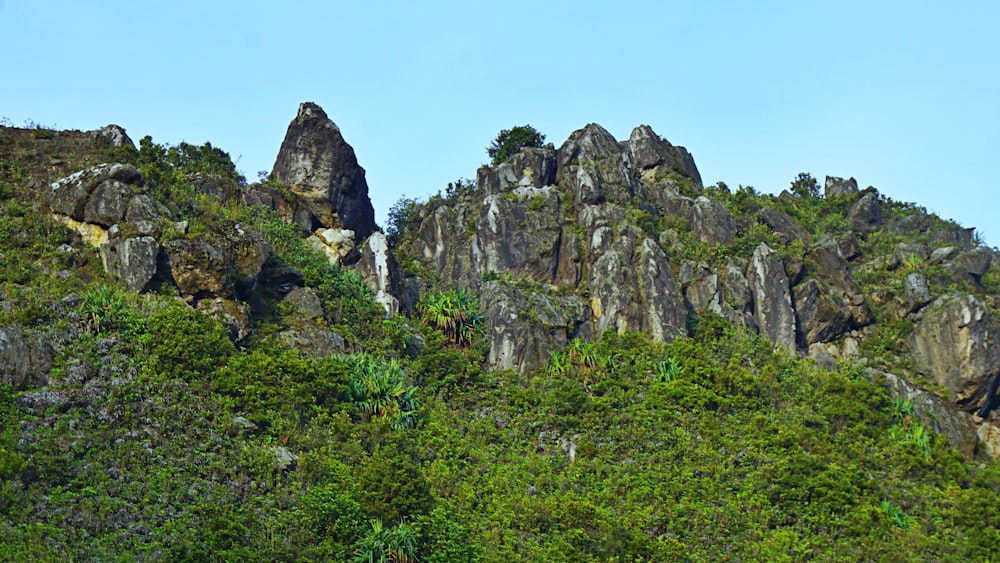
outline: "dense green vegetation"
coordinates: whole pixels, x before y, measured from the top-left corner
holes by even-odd
[[[287,321],[277,295],[263,294],[268,306],[254,336],[237,348],[218,321],[178,302],[169,289],[140,296],[122,291],[104,273],[94,252],[60,253],[72,234],[15,196],[17,183],[0,182],[0,250],[3,254],[1,326],[63,326],[70,341],[57,360],[48,389],[0,387],[0,560],[269,561],[605,561],[994,560],[1000,558],[1000,466],[968,461],[914,418],[911,404],[890,399],[883,384],[858,363],[826,371],[708,313],[693,319],[692,336],[665,345],[633,333],[605,333],[595,342],[574,340],[545,366],[527,374],[485,370],[484,320],[474,293],[450,290],[428,293],[412,317],[385,317],[358,275],[331,266],[270,210],[222,203],[194,191],[189,175],[198,171],[234,183],[243,182],[225,154],[211,146],[162,147],[145,139],[132,155],[157,198],[172,202],[195,234],[209,232],[222,220],[238,220],[256,228],[275,248],[267,268],[292,267],[318,295],[326,315],[316,323],[347,338],[354,352],[314,358],[288,348],[279,336]],[[802,176],[796,197],[780,198],[718,186],[708,191],[728,204],[740,228],[736,243],[722,249],[685,238],[679,251],[704,260],[743,257],[774,234],[759,228],[752,211],[769,204],[792,216],[815,236],[839,231],[844,201],[818,199]],[[862,284],[898,284],[906,265],[885,265]],[[903,337],[905,319],[879,324],[887,352]],[[879,234],[861,242],[867,249],[896,243]],[[957,281],[941,276],[932,288],[938,294]],[[912,207],[887,203],[887,213],[908,214]],[[889,318],[892,310],[876,306],[876,314]]]
[[[499,164],[508,160],[523,148],[541,148],[546,136],[529,125],[524,125],[502,130],[498,134],[486,150],[494,165]]]

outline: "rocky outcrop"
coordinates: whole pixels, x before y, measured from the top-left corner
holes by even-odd
[[[909,340],[912,356],[920,371],[938,385],[948,390],[952,399],[969,412],[974,412],[982,408],[992,381],[1000,372],[1000,330],[988,306],[971,295],[947,295],[936,300],[917,324]]]
[[[354,231],[359,240],[368,237],[375,229],[374,211],[369,196],[364,170],[358,163],[353,148],[346,142],[337,126],[318,105],[308,102],[300,105],[298,113],[289,126],[272,170],[272,178],[288,187],[305,201],[313,220],[310,230],[321,227],[332,228],[343,228]]]
[[[689,222],[691,230],[697,234],[700,241],[709,244],[731,244],[735,239],[737,229],[730,212],[724,204],[718,201],[711,200],[701,195],[693,203]]]
[[[99,165],[75,173],[52,183],[47,193],[47,202],[52,213],[66,216],[76,221],[93,223],[107,227],[120,221],[125,212],[124,199],[130,191],[129,184],[142,185],[142,176],[136,168],[126,164],[113,163]]]
[[[168,260],[170,276],[182,294],[188,301],[214,297],[231,297],[233,293],[233,281],[230,275],[230,265],[221,249],[203,239],[179,239],[166,242],[161,246]]]
[[[824,197],[831,198],[848,196],[852,196],[858,192],[858,186],[857,182],[853,177],[846,180],[839,177],[826,176],[824,187]]]
[[[792,351],[796,350],[796,325],[795,312],[792,306],[791,293],[783,262],[777,252],[770,248],[765,243],[761,243],[754,252],[748,271],[749,286],[753,294],[755,306],[755,320],[761,334],[776,346],[780,346]]]
[[[882,216],[881,205],[877,193],[868,192],[857,201],[851,209],[848,216],[848,222],[853,229],[859,233],[868,234],[872,233],[882,227]]]

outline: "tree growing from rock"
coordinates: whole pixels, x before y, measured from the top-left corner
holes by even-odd
[[[498,134],[487,149],[487,153],[492,159],[492,164],[497,165],[509,159],[523,148],[531,147],[536,148],[541,148],[546,136],[529,125],[525,125],[502,130]]]

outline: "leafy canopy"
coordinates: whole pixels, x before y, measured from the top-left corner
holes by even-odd
[[[538,148],[542,147],[545,136],[530,125],[525,125],[502,130],[498,134],[487,149],[487,153],[492,159],[492,164],[497,165],[508,160],[523,148],[529,147]]]

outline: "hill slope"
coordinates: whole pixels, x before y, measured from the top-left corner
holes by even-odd
[[[847,181],[828,179],[825,192],[803,175],[780,197],[702,185],[692,157],[642,126],[621,144],[596,125],[587,126],[558,148],[528,149],[427,201],[406,206],[389,232],[355,240],[351,225],[368,230],[362,169],[325,113],[297,143],[288,137],[276,164],[283,178],[330,178],[319,182],[245,184],[224,152],[210,145],[166,147],[116,134],[0,129],[0,249],[4,262],[0,308],[0,555],[4,559],[273,560],[296,559],[657,561],[717,558],[755,560],[982,560],[996,558],[1000,492],[990,390],[996,372],[993,321],[997,290],[992,249],[977,247],[971,232]],[[304,151],[330,170],[301,174],[293,151]]]

